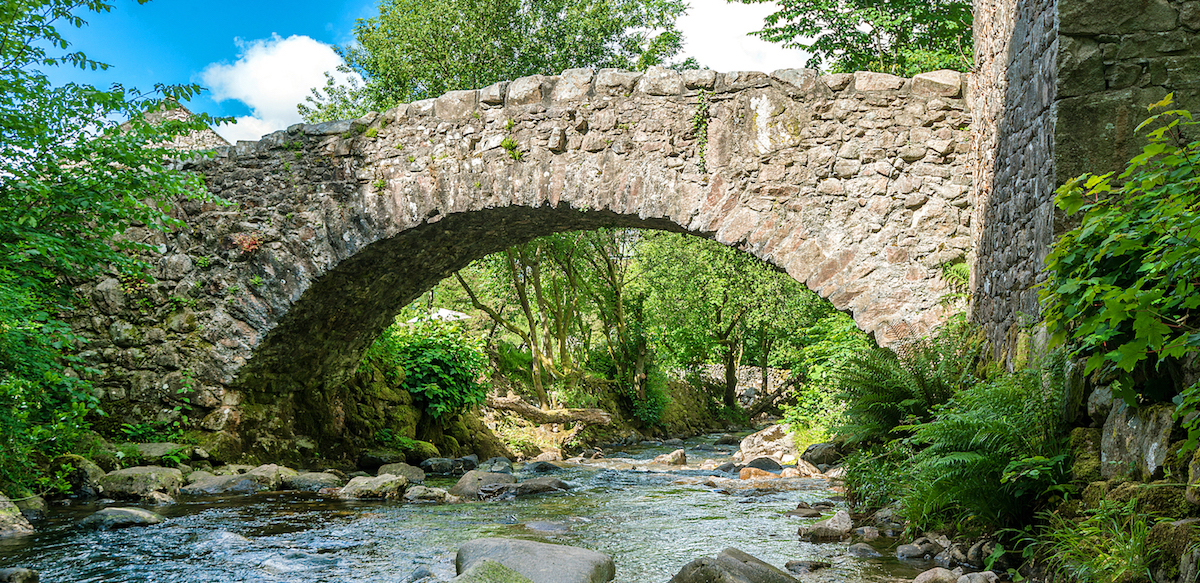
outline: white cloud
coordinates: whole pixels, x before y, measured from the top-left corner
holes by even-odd
[[[226,125],[216,128],[217,132],[231,142],[239,140],[256,140],[265,134],[282,129],[301,120],[296,107],[310,94],[310,88],[325,86],[324,72],[331,71],[343,82],[346,75],[335,71],[344,62],[332,47],[306,36],[295,35],[284,38],[273,34],[269,39],[246,41],[235,39],[240,53],[235,63],[211,63],[200,73],[201,83],[211,90],[213,99],[218,102],[231,99],[243,102],[251,109],[251,115],[239,117],[236,125]]]
[[[794,49],[788,49],[747,34],[763,28],[765,16],[780,10],[774,2],[744,4],[722,0],[691,0],[689,12],[677,21],[677,26],[685,36],[685,46],[682,55],[695,57],[703,66],[722,72],[742,70],[767,72],[784,68],[803,68],[809,56],[806,52]]]

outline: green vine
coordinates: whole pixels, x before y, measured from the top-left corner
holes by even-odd
[[[692,119],[693,123],[693,129],[697,137],[697,144],[698,166],[701,173],[707,173],[705,157],[708,142],[709,100],[711,94],[704,90],[699,91],[697,107]]]

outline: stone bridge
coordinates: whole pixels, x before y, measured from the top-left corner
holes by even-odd
[[[645,72],[570,70],[556,76],[531,76],[473,91],[458,91],[356,120],[302,125],[228,148],[187,167],[203,173],[211,192],[231,205],[183,201],[174,210],[188,227],[164,236],[134,229],[128,236],[155,242],[161,252],[153,286],[109,278],[89,290],[96,306],[76,324],[95,340],[86,354],[102,371],[95,381],[108,410],[143,416],[156,408],[168,419],[178,394],[189,394],[205,428],[264,456],[284,446],[271,440],[300,438],[315,430],[338,432],[340,404],[315,404],[312,394],[349,376],[364,349],[391,321],[400,308],[470,261],[545,234],[606,226],[650,228],[694,234],[737,247],[779,268],[831,301],[883,344],[926,331],[943,318],[941,265],[966,259],[971,242],[970,136],[960,73],[939,72],[906,79],[873,72],[822,76],[811,70],[722,73],[655,69]]]

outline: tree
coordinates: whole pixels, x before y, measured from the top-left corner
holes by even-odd
[[[346,70],[360,74],[364,84],[336,85],[331,75],[324,91],[316,91],[299,109],[307,121],[342,119],[371,110],[381,111],[397,104],[437,96],[451,90],[476,88],[532,74],[555,74],[573,67],[609,67],[641,69],[666,62],[679,52],[683,38],[674,27],[675,20],[687,10],[684,0],[383,0],[378,16],[357,22],[354,44],[337,49],[346,61]]]
[[[807,66],[838,72],[865,70],[909,76],[922,72],[946,68],[966,71],[973,65],[972,2],[964,0],[779,0],[782,9],[766,17],[764,29],[751,33],[769,41],[812,52]],[[765,2],[769,0],[736,0],[748,4]]]
[[[60,451],[81,426],[84,413],[96,404],[87,384],[66,368],[80,365],[71,350],[80,341],[61,319],[75,305],[70,283],[108,272],[122,274],[126,281],[145,280],[144,264],[134,255],[150,246],[118,237],[132,224],[165,231],[178,223],[169,216],[171,202],[181,197],[203,196],[203,183],[197,176],[172,170],[169,165],[180,153],[167,148],[174,138],[216,121],[203,115],[184,120],[146,114],[171,108],[199,92],[199,86],[158,86],[150,93],[114,86],[107,90],[76,84],[53,86],[41,68],[66,65],[101,70],[107,67],[70,48],[55,26],[82,26],[86,23],[76,12],[107,12],[113,5],[102,0],[1,0],[0,5],[0,307],[0,440],[12,446],[0,448],[0,479],[20,483],[31,479],[30,453]]]

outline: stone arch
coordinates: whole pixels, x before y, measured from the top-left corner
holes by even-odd
[[[361,352],[403,305],[473,259],[551,232],[613,226],[651,228],[691,233],[737,247],[779,268],[854,316],[882,345],[927,330],[944,318],[941,264],[965,257],[970,245],[970,181],[965,154],[970,148],[960,73],[942,72],[907,79],[876,73],[819,76],[812,70],[720,73],[652,68],[649,72],[570,70],[556,76],[534,76],[414,103],[354,120],[295,126],[186,165],[203,173],[211,191],[233,206],[182,200],[176,211],[189,227],[160,240],[160,294],[185,299],[162,307],[168,325],[145,332],[130,322],[128,300],[110,279],[93,291],[99,314],[80,325],[114,353],[98,352],[107,398],[163,398],[182,369],[198,382],[196,402],[208,412],[202,425],[213,431],[250,431],[280,418],[250,404],[283,403],[300,388],[337,382],[352,370]],[[176,367],[133,363],[128,351],[161,354]],[[147,381],[157,373],[169,379],[163,383]]]

